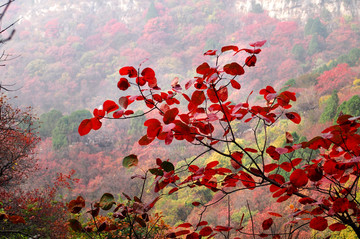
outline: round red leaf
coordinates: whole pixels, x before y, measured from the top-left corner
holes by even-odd
[[[225,73],[227,73],[227,74],[235,76],[236,75],[243,75],[245,72],[242,66],[235,62],[231,62],[233,63],[227,64],[223,67]]]
[[[236,89],[240,89],[241,87],[241,85],[235,80],[231,80],[230,82],[233,88]]]
[[[290,180],[291,184],[295,187],[302,187],[306,185],[308,181],[308,178],[304,170],[300,169],[296,169],[290,176]]]
[[[117,86],[119,89],[124,91],[128,89],[130,86],[130,85],[127,79],[125,78],[121,78],[118,83]]]
[[[257,60],[256,56],[255,55],[251,55],[253,56],[250,56],[246,58],[245,63],[248,67],[252,67],[256,65],[255,64]]]
[[[78,128],[78,132],[80,135],[81,136],[88,134],[91,131],[92,127],[92,123],[91,119],[84,119],[80,124]]]
[[[328,223],[326,219],[323,217],[317,217],[313,218],[310,222],[310,228],[315,229],[313,230],[323,231],[328,227]]]
[[[196,72],[201,75],[205,75],[210,69],[210,67],[208,63],[205,62],[203,63],[197,67]]]
[[[131,66],[125,66],[127,67],[123,67],[119,70],[119,74],[122,75],[127,75],[131,78],[133,78],[137,76],[137,72],[135,68]]]

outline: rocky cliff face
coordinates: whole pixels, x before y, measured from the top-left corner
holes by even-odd
[[[360,0],[252,0],[238,0],[236,4],[238,10],[246,12],[251,11],[258,10],[262,9],[268,12],[270,16],[282,20],[288,20],[295,19],[306,23],[306,19],[310,17],[318,16],[321,14],[326,14],[330,17],[346,16],[359,17],[360,15]]]

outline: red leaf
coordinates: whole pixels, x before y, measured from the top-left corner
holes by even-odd
[[[324,231],[328,226],[328,224],[327,220],[323,217],[317,217],[313,218],[310,222],[310,228],[320,231]]]
[[[235,51],[235,52],[239,50],[237,46],[231,45],[227,46],[225,46],[221,48],[221,52],[225,52],[231,50]]]
[[[155,138],[160,132],[161,134],[162,127],[160,121],[156,119],[149,119],[144,122],[144,125],[148,127],[147,130],[147,134],[149,138]]]
[[[203,103],[205,99],[205,95],[203,91],[194,91],[191,98],[191,102],[195,105],[197,106],[202,104]]]
[[[329,226],[329,228],[330,230],[335,231],[340,231],[346,229],[346,226],[343,224],[339,223],[335,223]]]
[[[311,166],[307,168],[307,176],[310,180],[311,181],[315,182],[321,180],[323,176],[323,172],[321,168],[320,168],[316,165],[311,165]]]
[[[144,86],[146,83],[146,81],[144,77],[137,77],[136,80],[136,84],[140,86]]]
[[[134,114],[134,111],[132,110],[126,110],[124,113],[124,115],[129,115]]]
[[[246,172],[240,171],[240,179],[244,186],[249,189],[251,190],[255,189],[256,184],[253,178],[247,173]]]
[[[245,73],[245,72],[242,66],[241,66],[237,63],[235,62],[233,62],[229,64],[226,64],[223,68],[226,73],[230,75],[236,76],[237,75],[241,75]]]
[[[237,90],[241,89],[241,85],[235,80],[231,80],[230,82],[232,86],[234,89],[239,89]]]
[[[228,91],[226,86],[224,86],[220,88],[217,93],[218,93],[219,99],[223,102],[227,100],[228,98]]]
[[[117,87],[121,90],[125,91],[126,90],[130,87],[130,85],[127,79],[125,78],[120,78],[119,82],[117,83]]]
[[[281,168],[287,172],[290,172],[292,170],[292,166],[291,163],[287,162],[282,162],[284,163],[280,164],[280,168]]]
[[[286,117],[295,123],[298,124],[301,122],[301,118],[299,114],[295,112],[287,112],[289,113],[285,113]]]
[[[333,202],[332,209],[333,209],[335,213],[342,213],[348,210],[349,208],[349,200],[346,198],[338,198]]]
[[[294,167],[298,165],[302,160],[302,158],[294,158],[296,159],[292,160],[292,164]]]
[[[210,67],[208,63],[205,62],[203,63],[197,67],[196,72],[201,75],[205,75],[210,69]]]
[[[199,206],[200,204],[200,202],[192,202],[192,205],[195,206]]]
[[[153,69],[148,67],[144,69],[143,70],[141,73],[141,74],[144,78],[146,81],[151,80],[154,78],[155,78],[155,73]]]
[[[95,108],[93,112],[94,117],[99,118],[103,118],[105,115],[105,111],[104,110],[100,110],[96,108]]]
[[[241,51],[245,51],[250,54],[259,54],[261,51],[261,49],[241,49],[237,52]]]
[[[308,178],[304,170],[300,169],[297,169],[293,171],[293,172],[290,176],[290,181],[293,186],[298,188],[301,187],[305,186],[308,182]]]
[[[259,41],[254,43],[250,43],[250,46],[255,47],[262,47],[266,42],[266,40],[262,40],[264,41]]]
[[[255,66],[257,59],[255,55],[253,55],[248,57],[247,57],[245,61],[245,63],[248,67],[252,67]]]
[[[287,190],[287,188],[281,188],[281,189],[276,191],[272,196],[274,198],[279,197],[284,194]]]
[[[273,219],[272,218],[268,218],[270,219],[265,219],[267,220],[263,221],[262,226],[263,230],[267,230],[271,227],[273,223]]]
[[[131,66],[125,66],[127,67],[123,67],[119,70],[119,74],[122,75],[127,75],[131,78],[137,77],[137,72],[135,68]]]
[[[214,90],[214,88],[210,88],[208,89],[207,90],[207,94],[209,98],[212,103],[218,103],[218,99]]]
[[[309,197],[307,197],[299,199],[299,203],[304,205],[309,204],[316,202],[315,200]]]
[[[279,160],[280,158],[280,154],[274,149],[277,149],[273,146],[269,146],[266,151],[266,153],[270,155],[270,157],[274,159],[275,160]]]
[[[270,180],[271,179],[275,181],[281,185],[281,184],[285,183],[285,180],[283,176],[279,174],[273,174],[268,176]],[[273,184],[272,186],[274,186]]]
[[[231,154],[231,157],[234,159],[231,159],[231,163],[232,167],[236,170],[240,168],[241,168],[243,153],[241,152],[235,152]]]
[[[189,234],[190,232],[190,230],[183,230],[179,231],[175,233],[176,237],[183,235]]]
[[[165,124],[168,124],[174,121],[176,116],[178,115],[179,111],[177,108],[173,108],[173,109],[168,110],[165,112],[163,120]]]
[[[83,136],[87,134],[91,131],[92,127],[92,123],[91,119],[84,119],[80,124],[78,128],[78,132],[80,136]]]
[[[324,211],[321,207],[317,207],[313,209],[310,213],[312,215],[320,215],[324,213]]]
[[[251,148],[245,148],[244,150],[248,152],[255,153],[259,152],[255,149]]]
[[[122,110],[118,111],[117,111],[113,113],[113,118],[117,119],[123,116],[124,115],[124,111]]]
[[[329,149],[330,145],[332,144],[331,141],[327,140],[320,136],[317,136],[315,137],[306,143],[303,143],[303,148],[306,147],[307,147],[314,150],[321,148],[321,147],[325,149]]]
[[[216,55],[217,50],[208,50],[208,51],[203,54],[205,55]]]
[[[101,128],[102,124],[102,122],[97,118],[91,118],[91,122],[92,128],[93,130],[97,130]]]
[[[198,227],[206,225],[208,225],[208,222],[206,221],[202,221],[198,223],[197,226]]]
[[[146,135],[145,135],[138,141],[139,145],[145,146],[143,145],[149,145],[155,138],[156,137],[150,138]]]
[[[103,104],[103,110],[108,113],[109,113],[118,109],[119,109],[119,107],[114,101],[110,100],[106,100]]]
[[[174,192],[178,191],[178,188],[174,188],[170,190],[168,194],[169,195],[173,194]]]
[[[199,235],[197,234],[199,233],[194,232],[192,233],[187,235],[186,238],[187,239],[201,239]]]
[[[188,228],[192,226],[192,224],[188,223],[183,223],[179,225],[175,228],[183,227],[184,228]]]
[[[218,165],[220,163],[217,161],[213,161],[209,163],[208,163],[205,168],[207,170],[212,168]]]
[[[282,196],[277,199],[277,202],[280,203],[285,201],[290,198],[290,195],[285,194],[287,195]]]
[[[278,169],[278,165],[274,163],[270,164],[268,164],[264,166],[264,172],[268,173],[276,169],[277,167]]]
[[[272,212],[268,212],[268,214],[276,217],[282,217],[282,215],[278,213]]]
[[[210,228],[212,227],[207,226],[203,228],[202,228],[199,233],[199,235],[204,236],[208,236],[214,231]]]
[[[222,231],[226,231],[226,232],[231,230],[232,228],[233,227],[221,226],[216,226],[214,229],[214,231],[217,231],[221,232]]]

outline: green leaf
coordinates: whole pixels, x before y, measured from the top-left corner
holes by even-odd
[[[77,232],[81,232],[82,230],[82,226],[80,222],[78,220],[74,219],[70,219],[69,222],[69,224],[73,231]]]
[[[100,205],[100,206],[103,210],[107,210],[111,209],[112,205],[115,204],[115,200],[113,195],[109,193],[106,193],[101,197],[99,205]]]
[[[173,164],[167,161],[165,161],[161,163],[161,167],[163,168],[165,172],[170,172],[174,170],[175,169]]]
[[[138,164],[138,159],[136,155],[132,154],[128,156],[126,156],[123,160],[123,165],[125,168],[129,168],[135,166],[139,165]]]
[[[163,170],[156,168],[151,168],[153,169],[149,169],[150,173],[152,173],[154,175],[159,176],[163,176],[164,175]]]

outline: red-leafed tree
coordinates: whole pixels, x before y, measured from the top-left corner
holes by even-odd
[[[356,72],[355,72],[351,69],[347,63],[342,63],[332,69],[321,74],[317,79],[318,81],[316,85],[316,89],[322,94],[326,94],[331,93],[334,89],[338,89],[344,86],[353,80],[356,75]]]
[[[28,238],[36,237],[41,238],[67,238],[68,229],[66,225],[67,215],[66,207],[62,201],[58,199],[58,193],[64,189],[68,190],[71,189],[73,183],[75,183],[79,180],[73,178],[75,171],[70,171],[69,174],[58,173],[57,178],[50,184],[53,186],[47,186],[40,189],[24,190],[17,188],[6,191],[0,191],[1,210],[0,229],[0,238],[18,238],[21,234]]]
[[[32,114],[31,108],[21,109],[13,106],[9,101],[8,97],[5,96],[4,93],[0,92],[0,169],[0,188],[2,189],[9,186],[18,184],[20,182],[32,171],[36,168],[36,161],[34,149],[40,139],[37,133],[37,126],[34,124],[36,119]]]
[[[145,121],[146,133],[139,141],[139,145],[148,145],[156,140],[163,141],[167,146],[178,140],[203,148],[204,152],[187,160],[178,169],[174,165],[175,159],[156,159],[155,166],[134,177],[145,181],[152,175],[154,179],[153,187],[155,193],[169,194],[178,193],[188,188],[206,188],[217,194],[211,202],[194,199],[193,206],[202,208],[198,223],[189,222],[179,225],[178,229],[168,234],[167,238],[177,238],[181,236],[188,238],[211,237],[216,234],[220,234],[227,238],[238,238],[242,235],[278,238],[283,235],[290,235],[307,225],[314,230],[322,231],[328,228],[332,231],[339,231],[349,227],[360,237],[360,207],[357,197],[357,190],[360,173],[360,136],[357,131],[360,126],[359,118],[344,114],[337,120],[337,124],[326,129],[321,134],[308,141],[297,142],[291,133],[285,132],[286,145],[279,147],[274,146],[274,139],[268,132],[280,119],[289,120],[299,125],[302,117],[291,109],[297,95],[289,91],[278,92],[272,86],[267,86],[259,91],[263,99],[262,103],[251,103],[249,94],[246,100],[231,99],[231,92],[241,90],[239,78],[256,65],[258,55],[266,41],[261,41],[250,44],[251,48],[240,49],[236,46],[225,46],[218,50],[210,50],[205,53],[212,61],[203,63],[196,68],[197,76],[182,86],[176,77],[171,83],[171,89],[166,91],[159,89],[154,69],[128,66],[119,69],[120,79],[117,86],[121,91],[126,91],[130,88],[138,88],[138,94],[121,96],[118,102],[106,100],[100,109],[94,109],[92,118],[83,120],[79,127],[79,135],[86,135],[92,130],[101,129],[103,119],[125,119],[138,117],[130,107],[137,102],[143,102],[148,109],[144,114],[152,112],[150,117]],[[226,225],[211,225],[202,219],[205,211],[230,195],[246,190],[253,190],[259,187],[267,187],[278,203],[286,202],[289,198],[298,202],[289,215],[288,220],[282,227],[275,218],[282,217],[283,212],[270,212],[256,229],[253,222],[246,227],[242,224],[243,219],[235,222],[228,219]],[[128,204],[125,212],[118,209],[124,207],[120,202],[114,211],[130,221],[130,237],[141,238],[135,228],[137,224],[147,228],[148,211],[158,199],[153,200],[150,207],[142,201],[144,189],[139,196],[134,196],[132,204]],[[238,124],[248,125],[252,130],[252,141],[239,140],[236,136]],[[124,158],[123,163],[124,167],[136,167],[139,161],[136,155],[132,154]],[[108,195],[92,206],[97,209],[109,209],[106,202],[117,203]],[[209,152],[219,155],[224,161],[212,161],[201,164],[201,158]],[[230,56],[241,51],[249,53],[242,63],[230,61]],[[84,228],[76,219],[72,219],[71,226],[74,230],[80,231]]]

